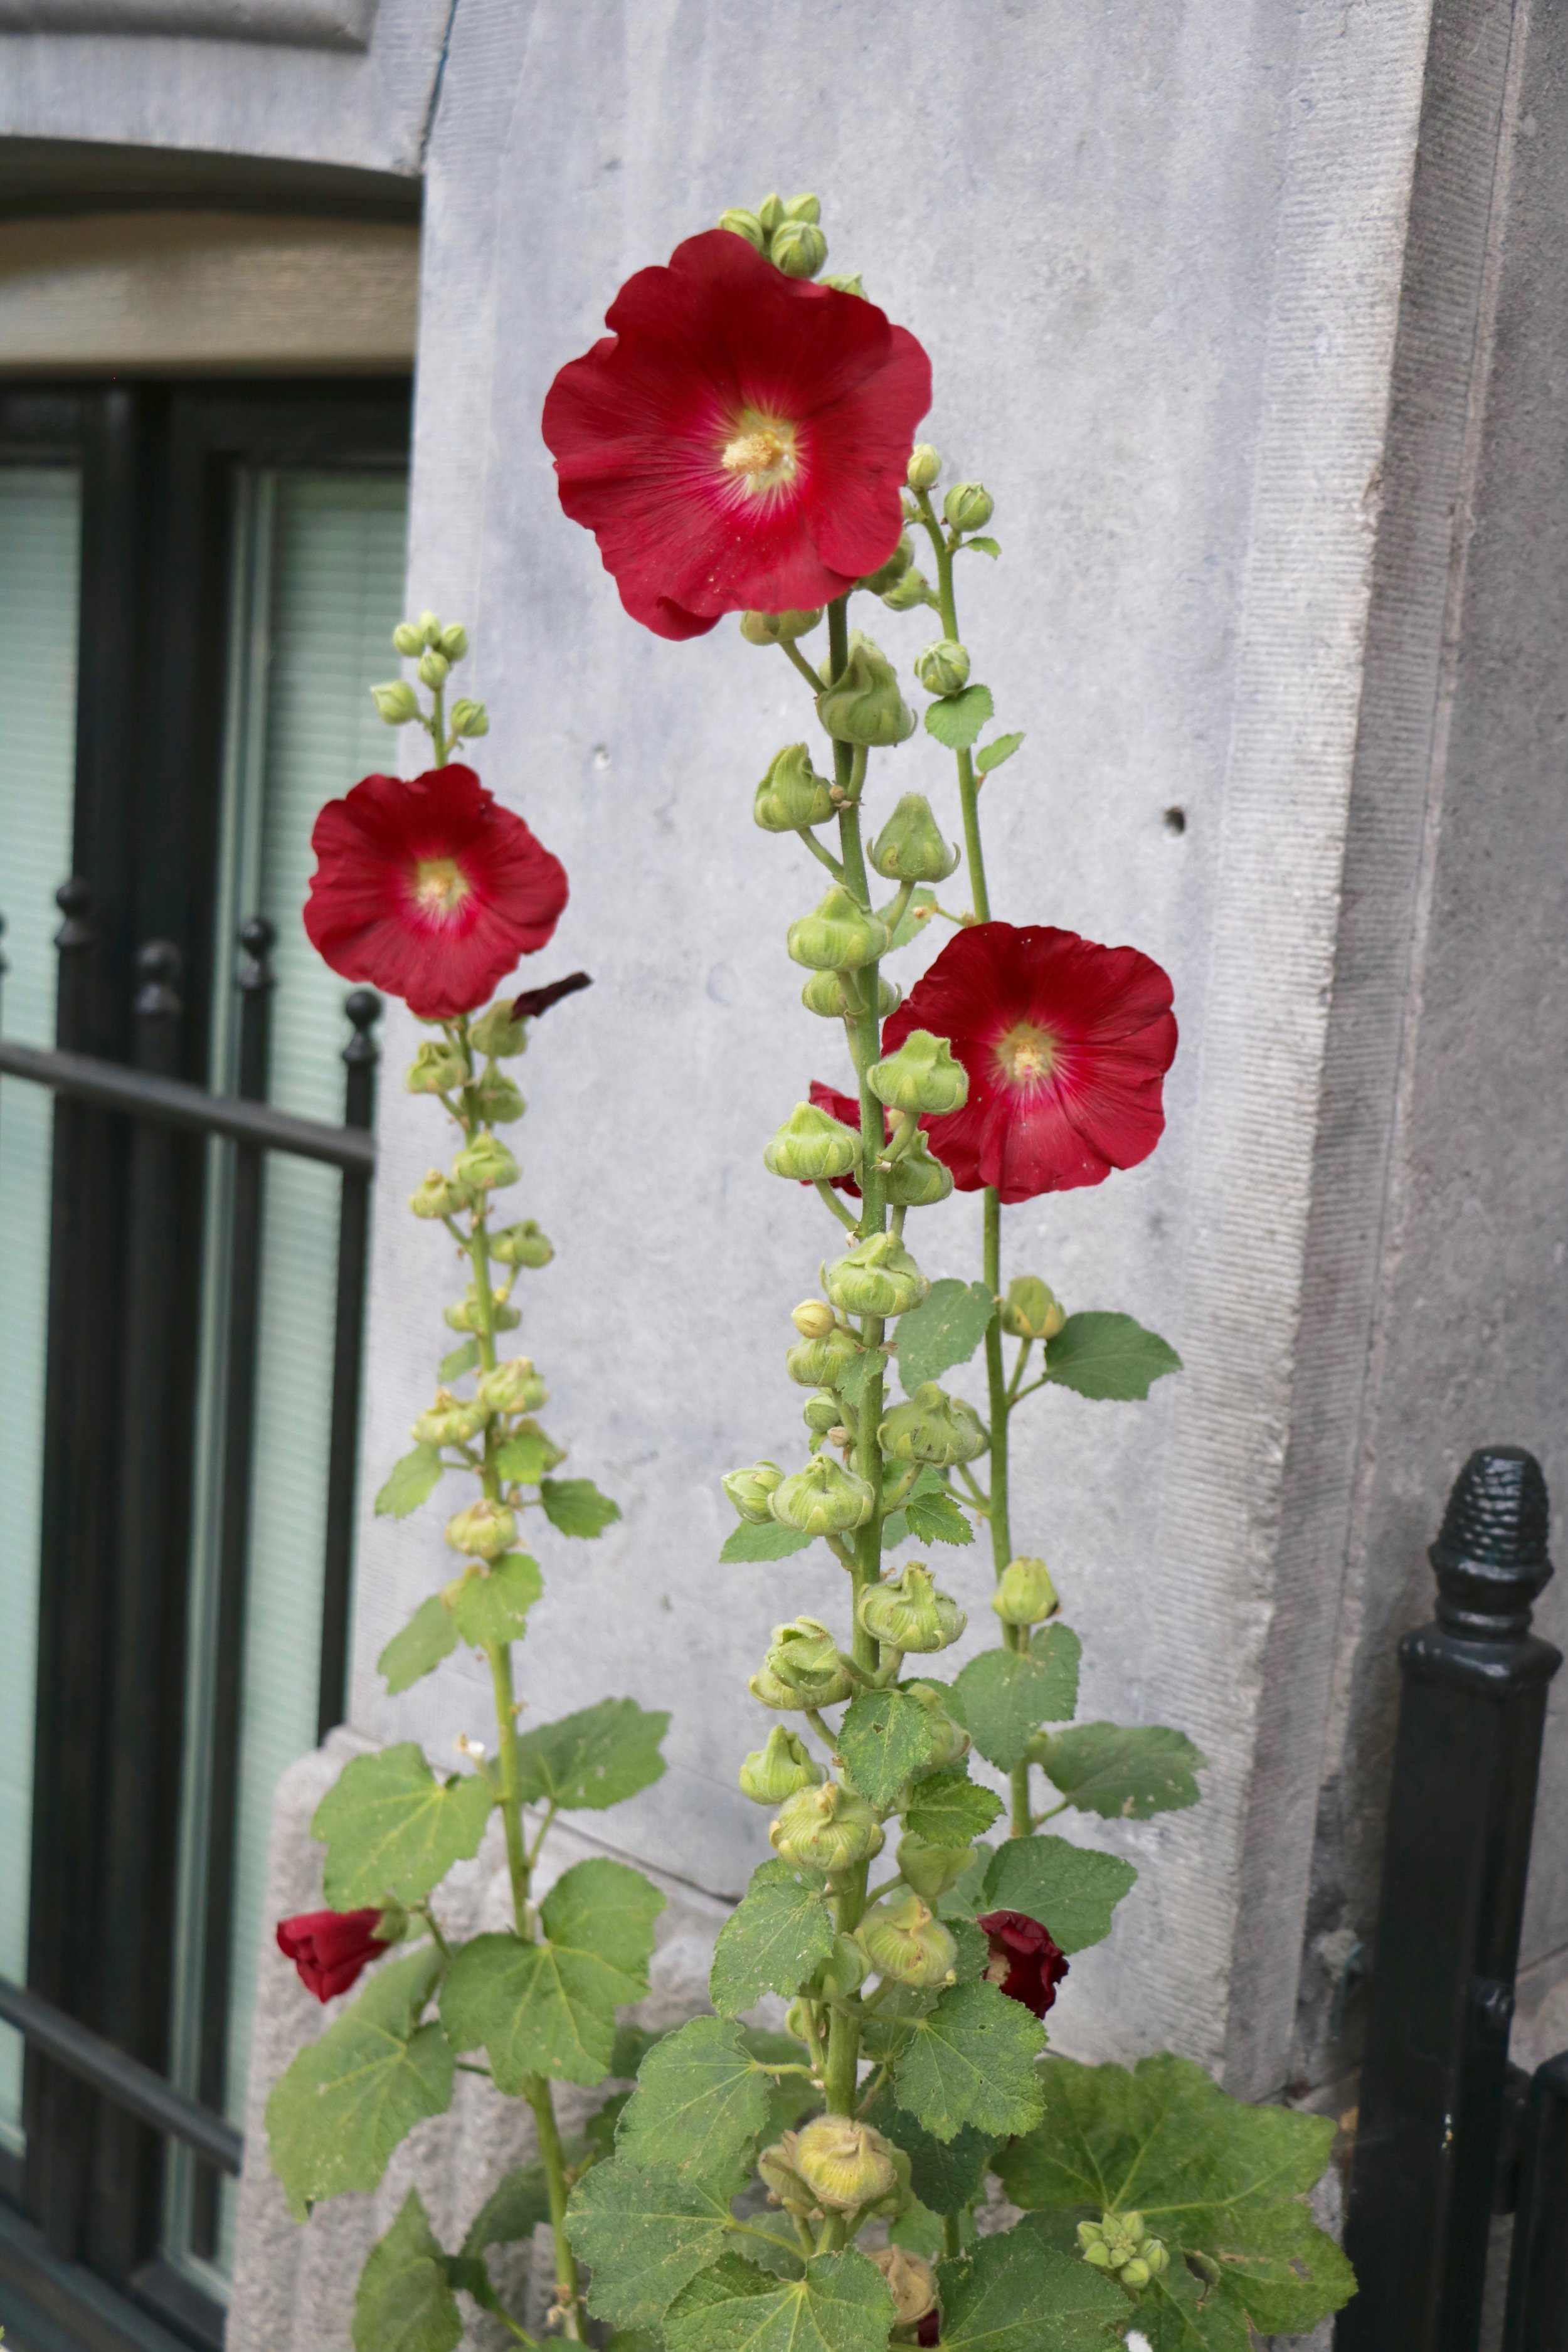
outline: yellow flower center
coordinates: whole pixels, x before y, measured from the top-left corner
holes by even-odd
[[[448,857],[421,861],[416,865],[414,895],[416,902],[423,912],[439,920],[450,917],[470,893],[471,886],[455,860]]]
[[[1049,1077],[1058,1058],[1058,1045],[1049,1033],[1027,1022],[1019,1022],[998,1040],[994,1049],[996,1064],[1005,1080],[1015,1087],[1027,1087]]]
[[[737,430],[722,449],[721,466],[735,479],[736,488],[752,496],[763,496],[792,485],[796,476],[795,429],[789,423],[748,411],[736,420]]]

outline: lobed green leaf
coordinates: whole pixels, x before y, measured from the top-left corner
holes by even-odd
[[[644,1710],[630,1698],[609,1698],[524,1735],[518,1742],[521,1794],[526,1803],[550,1802],[563,1810],[608,1809],[658,1781],[667,1768],[658,1748],[670,1721],[668,1710]]]
[[[375,1496],[374,1513],[400,1519],[408,1516],[426,1500],[444,1474],[440,1450],[437,1444],[427,1443],[418,1444],[398,1460]]]
[[[1129,2316],[1127,2299],[1117,2286],[1076,2256],[1050,2243],[1026,2221],[1013,2230],[982,2239],[970,2252],[940,2265],[938,2275],[942,2314],[942,2352],[1110,2352],[1120,2342]]]
[[[969,1843],[991,1827],[1004,1808],[995,1793],[973,1780],[963,1761],[923,1776],[912,1787],[904,1817],[908,1829],[930,1843],[955,1849]]]
[[[453,1596],[451,1610],[453,1626],[462,1641],[479,1648],[492,1643],[508,1644],[523,1637],[529,1611],[543,1594],[543,1579],[538,1562],[524,1553],[508,1553],[495,1562],[489,1572],[480,1571],[465,1577]]]
[[[1199,1792],[1194,1774],[1205,1761],[1201,1750],[1182,1732],[1162,1726],[1121,1727],[1107,1724],[1073,1725],[1036,1744],[1033,1750],[1055,1786],[1077,1807],[1108,1819],[1145,1819],[1157,1812],[1184,1809],[1198,1801]]]
[[[970,1359],[980,1345],[996,1310],[994,1297],[983,1283],[964,1284],[950,1277],[933,1283],[924,1301],[900,1318],[897,1330],[897,1352],[900,1381],[910,1395],[921,1383],[940,1379],[943,1372]]]
[[[936,906],[936,893],[922,884],[913,890],[904,914],[890,934],[888,952],[894,952],[910,944],[927,927],[923,910]]]
[[[372,2250],[358,2282],[353,2306],[353,2341],[357,2352],[453,2352],[463,2333],[462,2320],[448,2278],[446,2257],[434,2235],[418,2190],[410,2189],[390,2230]]]
[[[995,1853],[987,1869],[981,1908],[1017,1910],[1047,1927],[1060,1949],[1069,1956],[1102,1941],[1110,1932],[1114,1909],[1137,1879],[1134,1866],[1120,1857],[1079,1846],[1055,1835],[1009,1839]]]
[[[907,2042],[894,2063],[892,2080],[897,2101],[940,2142],[951,2142],[966,2123],[996,2135],[1027,2132],[1040,2116],[1042,2095],[1037,2062],[1045,2042],[1044,2027],[1021,2003],[1010,2000],[984,1979],[950,1987],[928,2014],[913,2019]]]
[[[981,551],[995,560],[1001,552],[999,544],[995,539],[988,535],[977,535],[962,541],[962,548]]]
[[[1045,1378],[1087,1398],[1106,1401],[1138,1401],[1146,1398],[1154,1380],[1182,1369],[1181,1358],[1166,1342],[1125,1314],[1094,1311],[1069,1315],[1060,1333],[1047,1344]]]
[[[540,1482],[540,1495],[547,1518],[558,1532],[569,1537],[596,1539],[607,1526],[621,1517],[620,1506],[603,1495],[591,1479],[558,1480],[546,1477]]]
[[[438,1368],[438,1379],[443,1383],[447,1383],[478,1368],[481,1353],[478,1338],[470,1337],[458,1344],[442,1359]]]
[[[957,751],[969,748],[977,738],[984,725],[994,717],[994,699],[990,689],[982,684],[970,684],[959,693],[936,699],[927,707],[924,722],[927,731],[948,749]]]
[[[949,1704],[953,1715],[970,1732],[979,1752],[1002,1769],[1010,1770],[1021,1761],[1041,1724],[1068,1720],[1076,1706],[1081,1643],[1066,1625],[1051,1624],[1037,1629],[1026,1652],[990,1648],[970,1662],[956,1676]]]
[[[473,2220],[461,2249],[465,2256],[479,2257],[491,2245],[514,2242],[531,2238],[535,2228],[550,2219],[548,2184],[542,2161],[537,2160],[505,2174]]]
[[[912,2192],[921,2203],[939,2217],[968,2208],[982,2191],[990,2159],[998,2144],[995,2136],[973,2126],[963,2126],[949,2143],[937,2139],[899,2105],[890,2088],[884,2084],[865,2117],[910,2159]]]
[[[592,2168],[572,2191],[565,2228],[576,2255],[593,2268],[592,2301],[595,2315],[622,2328],[657,2327],[674,2299],[698,2273],[711,2266],[722,2252],[731,2227],[731,2200],[745,2183],[739,2166],[728,2180],[712,2188],[668,2168],[642,2167],[619,2155]]]
[[[782,1859],[761,1864],[752,1875],[747,1893],[719,1933],[709,1988],[715,2009],[727,2016],[746,2010],[769,1990],[793,1995],[833,1948],[834,1928],[824,1874]]]
[[[731,1530],[720,1553],[721,1564],[772,1562],[802,1550],[816,1539],[810,1535],[775,1522],[755,1523],[742,1521]]]
[[[931,1762],[943,1729],[915,1696],[896,1687],[858,1695],[849,1705],[837,1735],[837,1748],[857,1789],[873,1806],[889,1806],[909,1779]]]
[[[377,1669],[386,1680],[389,1695],[398,1695],[434,1669],[457,1646],[458,1636],[442,1593],[430,1594],[405,1626],[386,1643],[377,1660]]]
[[[732,2176],[739,2162],[748,2160],[770,2115],[770,2079],[747,2048],[741,2029],[724,2018],[700,2016],[665,2037],[645,2060],[635,2094],[623,2112],[617,2147],[630,2160],[655,2164],[690,2178],[717,2184]],[[794,2063],[799,2063],[799,2045],[793,2045]]]
[[[562,1459],[560,1451],[542,1430],[531,1427],[518,1430],[498,1448],[493,1464],[500,1477],[507,1483],[530,1486],[542,1486],[552,1465]]]
[[[955,1499],[946,1492],[930,1495],[911,1495],[903,1510],[908,1534],[918,1540],[960,1546],[971,1544],[975,1538],[971,1523]]]
[[[327,2197],[378,2186],[393,2152],[417,2122],[444,2112],[451,2100],[453,2053],[439,2025],[416,2022],[441,1972],[440,1954],[426,1949],[380,1969],[354,2005],[296,2055],[268,2099],[267,2125],[271,2162],[296,2220],[305,2219],[312,2203]]]
[[[663,2327],[669,2352],[885,2352],[895,2312],[891,2295],[879,2270],[863,2253],[847,2250],[809,2258],[800,2278],[779,2278],[731,2252],[694,2278],[668,2312]]]
[[[478,1773],[437,1780],[417,1744],[410,1741],[351,1759],[316,1810],[311,1833],[328,1846],[323,1885],[328,1905],[338,1911],[384,1903],[389,1897],[406,1905],[419,1901],[441,1882],[454,1864],[476,1854],[495,1798],[490,1783]]]
[[[1025,738],[1022,732],[1002,734],[979,751],[974,761],[978,773],[985,774],[994,771],[1012,757],[1020,747]]]

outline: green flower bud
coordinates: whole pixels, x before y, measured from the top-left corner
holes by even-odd
[[[778,1523],[813,1536],[847,1532],[865,1523],[872,1509],[872,1491],[867,1482],[831,1459],[818,1455],[802,1470],[784,1479],[770,1497],[772,1516]]]
[[[750,1694],[763,1705],[780,1711],[802,1711],[813,1703],[789,1685],[784,1683],[765,1666],[749,1678],[748,1686]]]
[[[494,1059],[510,1058],[523,1054],[528,1045],[526,1022],[513,1018],[510,1003],[503,999],[493,1003],[472,1023],[469,1033],[470,1045],[477,1055]]]
[[[423,650],[426,640],[422,628],[416,624],[405,622],[398,625],[392,633],[392,643],[398,653],[407,657],[413,657]]]
[[[405,1082],[406,1090],[416,1094],[450,1093],[459,1090],[468,1083],[468,1066],[462,1054],[442,1038],[426,1038],[419,1043],[414,1061],[407,1070]]]
[[[1033,1557],[1014,1558],[1004,1571],[990,1605],[1004,1623],[1024,1626],[1043,1622],[1060,1608],[1058,1593],[1044,1559]]]
[[[848,2212],[889,2195],[898,2187],[898,2174],[889,2143],[872,2127],[847,2117],[823,2115],[784,2140],[793,2164],[825,2209]]]
[[[777,834],[822,824],[836,813],[827,781],[813,770],[806,744],[790,745],[775,755],[764,778],[758,783],[753,803],[753,820],[758,826]]]
[[[844,1424],[845,1409],[833,1391],[820,1388],[807,1399],[803,1410],[803,1417],[808,1429],[819,1437],[825,1437],[833,1430]]]
[[[410,1206],[415,1215],[422,1218],[437,1219],[454,1216],[470,1205],[471,1196],[466,1186],[455,1182],[438,1169],[431,1169],[421,1184],[410,1197]]]
[[[885,1979],[923,1990],[955,1980],[957,1948],[955,1938],[916,1892],[898,1903],[878,1905],[857,1929],[857,1939],[875,1971]]]
[[[868,1589],[861,1596],[857,1613],[863,1629],[880,1643],[907,1653],[930,1653],[943,1649],[960,1638],[967,1622],[966,1615],[951,1598],[937,1590],[928,1570],[917,1562],[905,1569],[899,1579]]]
[[[405,680],[399,679],[373,687],[369,690],[380,717],[388,726],[398,727],[420,717],[420,707],[413,688]]]
[[[956,869],[960,855],[957,845],[947,842],[939,829],[927,799],[920,793],[903,795],[869,851],[869,862],[878,873],[891,880],[932,883],[943,880]]]
[[[785,1475],[774,1463],[764,1461],[724,1475],[721,1482],[725,1491],[742,1520],[753,1524],[770,1524],[769,1498]]]
[[[913,666],[915,677],[927,692],[937,696],[947,696],[959,692],[967,683],[971,665],[966,647],[953,640],[943,639],[927,647],[917,658]]]
[[[913,1141],[888,1169],[884,1181],[889,1203],[909,1207],[928,1207],[948,1197],[953,1189],[952,1172],[931,1152],[925,1135],[918,1132]]]
[[[769,2192],[769,2202],[781,2206],[786,2211],[805,2220],[818,2210],[816,2194],[795,2168],[791,2158],[795,2134],[786,2133],[784,2140],[762,2150],[757,2161],[758,2172]],[[788,2030],[795,2033],[796,2039],[809,2042],[804,2014],[799,2018],[799,2027],[789,2025]],[[804,2009],[804,2004],[795,2003],[788,2013],[792,2019]]]
[[[937,607],[940,603],[926,576],[917,568],[912,568],[890,589],[882,593],[882,601],[889,609],[895,612],[910,611],[927,605]]]
[[[870,1971],[866,1955],[853,1938],[845,1935],[836,1935],[832,1952],[815,1970],[810,1980],[811,1992],[818,1999],[845,1999],[858,1990]]]
[[[824,1286],[829,1301],[845,1314],[870,1316],[884,1318],[906,1312],[921,1303],[930,1286],[912,1257],[894,1235],[887,1232],[868,1236],[824,1271]]]
[[[1066,1323],[1066,1313],[1047,1285],[1037,1276],[1016,1277],[1011,1283],[999,1314],[1003,1330],[1015,1337],[1047,1341],[1058,1336]]]
[[[807,192],[798,194],[784,204],[784,218],[790,222],[802,222],[813,225],[819,224],[821,216],[820,201],[815,194]]]
[[[857,630],[851,634],[847,668],[834,684],[826,685],[816,699],[817,715],[828,734],[837,740],[858,745],[889,747],[903,742],[915,731],[916,718],[903,699],[892,667],[872,640]]]
[[[752,1801],[773,1808],[801,1790],[820,1784],[826,1776],[799,1738],[781,1726],[774,1726],[763,1748],[747,1755],[739,1773],[739,1784],[743,1793]]]
[[[422,682],[433,689],[443,687],[449,674],[451,666],[447,657],[433,646],[421,656],[418,666],[418,675]]]
[[[475,1103],[479,1118],[492,1126],[509,1123],[521,1117],[526,1108],[525,1101],[512,1078],[503,1072],[491,1068],[479,1081],[476,1089]]]
[[[548,1390],[528,1358],[520,1356],[482,1373],[476,1385],[476,1395],[491,1412],[507,1415],[531,1412],[548,1402]]]
[[[855,1688],[854,1679],[843,1664],[830,1631],[817,1620],[803,1617],[775,1628],[764,1664],[764,1670],[785,1688],[797,1694],[796,1704],[816,1707],[835,1705]]]
[[[971,1845],[951,1848],[931,1843],[910,1831],[901,1838],[898,1850],[899,1869],[906,1883],[929,1903],[934,1903],[960,1881],[973,1859],[974,1848]]]
[[[913,562],[913,541],[906,530],[900,536],[891,554],[877,571],[865,576],[860,584],[870,593],[884,596],[909,571]]]
[[[862,1009],[859,1003],[850,1001],[840,971],[826,969],[814,971],[802,989],[802,1001],[807,1009],[829,1018],[855,1018]],[[901,1002],[901,989],[879,973],[878,1013],[879,1021],[887,1019]]]
[[[866,299],[864,288],[860,274],[826,277],[819,282],[834,290]]]
[[[860,1352],[858,1342],[849,1331],[837,1326],[821,1339],[809,1339],[786,1352],[786,1369],[793,1381],[808,1387],[834,1387]]]
[[[967,1071],[954,1059],[949,1041],[919,1029],[911,1031],[895,1053],[873,1065],[866,1075],[870,1090],[889,1108],[914,1114],[942,1116],[961,1108],[968,1098],[969,1084]]]
[[[717,226],[742,236],[760,253],[766,251],[767,236],[756,214],[739,208],[731,208],[721,214]]]
[[[758,208],[757,216],[765,236],[771,239],[786,216],[784,202],[775,192],[764,198]]]
[[[1082,2221],[1079,2226],[1078,2232],[1082,2256],[1086,2263],[1099,2269],[1109,2270],[1111,2266],[1111,2253],[1095,2224]]]
[[[942,462],[939,453],[932,445],[921,443],[915,445],[909,461],[906,478],[910,488],[916,491],[931,488],[940,477]]]
[[[517,1535],[516,1517],[509,1507],[483,1496],[448,1518],[445,1531],[447,1543],[458,1551],[490,1561],[511,1549]]]
[[[468,640],[466,629],[460,623],[447,625],[441,630],[438,641],[438,649],[450,664],[454,664],[465,657],[468,650]]]
[[[859,1171],[861,1161],[861,1139],[830,1114],[808,1103],[798,1103],[791,1116],[764,1148],[763,1158],[770,1171],[784,1177],[810,1181],[833,1179]]]
[[[986,1449],[985,1434],[974,1412],[962,1400],[952,1397],[934,1382],[919,1384],[911,1400],[890,1410],[879,1427],[879,1436],[883,1451],[897,1461],[934,1465],[941,1467],[973,1460]]]
[[[474,1334],[483,1333],[485,1321],[477,1286],[470,1282],[463,1300],[444,1308],[444,1319],[451,1329]],[[497,1332],[516,1328],[521,1319],[520,1311],[491,1292],[491,1326]]]
[[[458,1399],[449,1389],[438,1388],[434,1405],[419,1415],[410,1432],[417,1443],[440,1444],[466,1443],[484,1427],[489,1415],[483,1403]]]
[[[783,1859],[834,1874],[855,1867],[881,1852],[884,1834],[868,1803],[838,1782],[830,1780],[819,1787],[801,1790],[786,1801],[769,1830],[770,1843]]]
[[[862,908],[848,890],[837,883],[829,889],[812,914],[796,919],[789,928],[786,942],[788,953],[797,963],[819,970],[847,971],[876,961],[888,950],[889,932],[880,920]]]
[[[419,616],[417,626],[421,643],[428,648],[438,646],[443,625],[437,614],[427,608]]]
[[[960,1760],[971,1749],[971,1735],[948,1714],[946,1706],[947,1692],[942,1685],[916,1680],[901,1685],[906,1694],[913,1696],[926,1710],[931,1718],[935,1742],[928,1769],[939,1769]]]
[[[553,1255],[552,1246],[535,1221],[529,1219],[492,1233],[489,1243],[490,1257],[503,1265],[537,1269],[550,1263]]]
[[[785,275],[795,278],[807,279],[815,277],[827,257],[827,240],[820,226],[812,222],[785,220],[773,235],[770,250],[771,258]]]
[[[953,484],[947,492],[943,503],[943,514],[950,526],[961,532],[981,531],[991,519],[994,511],[994,500],[981,483],[971,481]]]
[[[1141,2259],[1134,2257],[1123,2265],[1120,2273],[1121,2283],[1128,2288],[1135,2291],[1148,2284],[1152,2274],[1148,2263]]]
[[[792,1321],[803,1338],[808,1339],[822,1339],[838,1328],[833,1310],[824,1300],[813,1298],[803,1301],[792,1312]]]
[[[870,2252],[868,2259],[880,2270],[895,2305],[895,2326],[901,2329],[913,2327],[937,2306],[936,2275],[929,2261],[897,2245],[889,2245]]]
[[[822,607],[773,614],[751,610],[742,616],[741,633],[747,642],[759,646],[792,643],[811,632],[822,621]]]
[[[462,738],[478,738],[485,736],[489,730],[488,710],[483,703],[469,698],[459,698],[453,704],[450,714],[450,726],[454,734]]]
[[[466,1185],[483,1192],[516,1183],[521,1173],[515,1158],[500,1139],[482,1132],[464,1148],[454,1163],[454,1175]]]

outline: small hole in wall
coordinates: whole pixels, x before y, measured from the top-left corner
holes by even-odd
[[[1174,836],[1184,833],[1187,823],[1185,810],[1177,804],[1164,809],[1163,815],[1164,828]]]

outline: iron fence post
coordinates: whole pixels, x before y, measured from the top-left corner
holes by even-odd
[[[342,1719],[346,1699],[353,1549],[371,1192],[369,1175],[345,1168],[342,1181],[319,1687],[318,1736],[322,1738]],[[383,1001],[374,990],[357,989],[344,1000],[353,1032],[342,1056],[346,1066],[344,1123],[347,1128],[369,1129],[374,1122],[375,1073],[381,1052],[373,1031],[383,1012]]]

